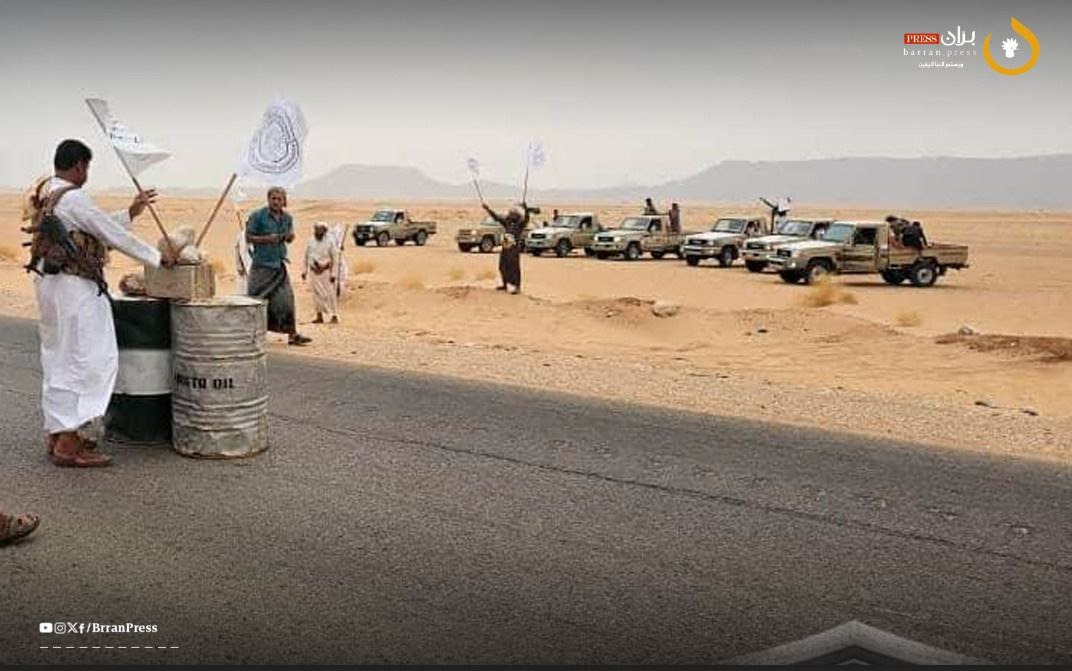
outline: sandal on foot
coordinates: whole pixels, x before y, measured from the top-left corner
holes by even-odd
[[[49,456],[54,465],[62,467],[73,467],[80,468],[109,466],[112,462],[109,457],[98,451],[95,444],[75,438],[79,442],[76,450],[69,454],[62,454],[56,451],[55,445]],[[57,442],[66,440],[62,436]]]
[[[100,453],[92,453],[80,452],[73,455],[67,456],[53,453],[50,457],[53,464],[60,467],[73,467],[77,468],[104,467],[111,465],[111,458]]]
[[[11,517],[0,513],[0,544],[12,542],[28,535],[34,531],[38,526],[40,522],[39,516],[27,513],[16,517]]]

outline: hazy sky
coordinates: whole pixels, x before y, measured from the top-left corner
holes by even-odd
[[[444,181],[464,181],[466,155],[479,156],[488,180],[517,181],[528,140],[542,138],[548,163],[532,180],[540,187],[646,184],[684,176],[725,159],[770,160],[849,156],[1001,156],[1072,152],[1072,2],[886,2],[801,0],[781,2],[483,0],[407,2],[85,0],[66,2],[3,0],[0,4],[0,62],[5,130],[0,161],[0,185],[22,185],[51,167],[53,147],[64,136],[86,139],[97,154],[91,179],[96,186],[127,183],[82,99],[105,97],[118,117],[142,135],[174,152],[173,158],[146,171],[145,182],[165,186],[222,186],[269,101],[281,95],[301,105],[310,127],[303,172],[313,178],[343,163],[410,165]],[[993,31],[997,58],[1012,14],[1032,29],[1042,45],[1036,68],[1013,78],[989,70],[982,57],[983,37]],[[975,56],[923,58],[904,55],[903,33],[955,30],[976,31]],[[964,69],[919,69],[920,61],[964,62]],[[1024,46],[1012,65],[1025,61],[1029,47]]]

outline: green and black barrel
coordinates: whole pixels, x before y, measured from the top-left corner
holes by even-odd
[[[144,297],[119,296],[113,300],[113,314],[118,347],[118,372],[115,387],[106,417],[108,438],[122,442],[143,443],[170,443],[172,435],[170,306],[168,301]]]

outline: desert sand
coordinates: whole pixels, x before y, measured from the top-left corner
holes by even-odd
[[[824,290],[783,284],[773,273],[750,274],[742,266],[690,268],[677,259],[625,261],[523,256],[524,295],[510,296],[497,291],[497,254],[460,253],[452,241],[457,228],[480,220],[481,210],[472,203],[389,203],[408,207],[415,218],[437,220],[440,229],[427,246],[356,247],[349,238],[345,252],[351,271],[339,325],[311,325],[311,300],[292,265],[302,331],[315,339],[309,348],[287,348],[283,336],[270,336],[272,350],[380,367],[410,370],[644,404],[896,438],[921,443],[1072,464],[1072,272],[1072,214],[1064,212],[904,211],[898,213],[924,222],[930,240],[969,244],[971,268],[945,276],[934,288],[889,287],[877,276],[840,277]],[[0,313],[34,318],[33,279],[21,270],[20,196],[0,196]],[[294,199],[290,206],[299,236],[290,254],[297,264],[315,220],[349,224],[365,220],[379,203]],[[233,284],[232,245],[238,227],[234,210],[227,204],[207,237],[206,247],[217,268],[219,293],[229,293]],[[168,198],[165,191],[157,208],[168,227],[201,224],[213,207],[213,200]],[[752,204],[717,203],[700,206],[684,203],[685,230],[702,230],[720,214],[767,214]],[[547,219],[551,209],[597,211],[605,227],[638,210],[632,206],[540,203]],[[843,219],[882,219],[888,210],[829,207],[795,208],[794,216],[833,216]],[[122,275],[137,269],[133,261],[115,254],[109,274],[114,287]],[[136,223],[137,234],[154,242],[159,236],[147,212]],[[660,299],[680,305],[677,316],[654,317],[651,304]],[[982,333],[982,337],[950,338],[964,324]],[[102,204],[119,209],[130,199],[101,196]],[[474,422],[495,408],[474,408]]]

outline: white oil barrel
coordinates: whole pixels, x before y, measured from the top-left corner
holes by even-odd
[[[240,296],[222,296],[214,298],[171,302],[173,448],[182,455],[201,458],[236,458],[254,455],[268,448],[268,397],[265,340],[267,320],[266,302],[255,298]]]
[[[168,301],[145,297],[119,296],[112,299],[112,308],[118,351],[118,368],[115,386],[105,418],[108,439],[121,442],[138,443],[170,443],[172,438],[171,403],[171,383],[172,375],[169,306]]]

